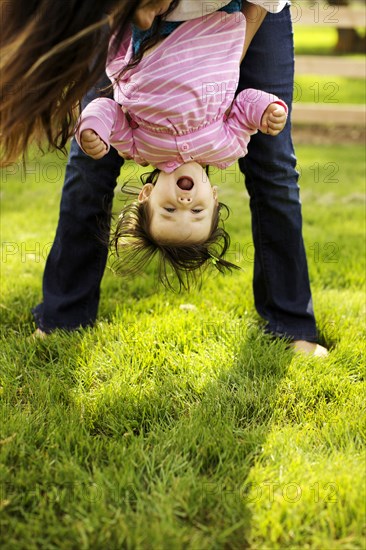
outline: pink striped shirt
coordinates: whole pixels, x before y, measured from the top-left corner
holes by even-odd
[[[81,132],[87,129],[93,129],[108,146],[112,145],[124,156],[132,157],[139,164],[150,164],[167,172],[171,172],[186,162],[195,161],[199,163],[225,168],[247,153],[247,146],[250,138],[260,126],[263,113],[270,103],[277,102],[287,108],[285,104],[275,96],[262,91],[250,89],[243,91],[233,100],[239,77],[239,68],[245,33],[245,17],[239,12],[232,14],[216,12],[206,17],[184,22],[158,45],[155,49],[147,53],[136,67],[128,70],[117,83],[115,79],[132,56],[132,41],[122,44],[116,56],[107,66],[107,73],[114,85],[114,99],[100,98],[90,103],[82,113],[76,135],[79,145]],[[232,103],[229,116],[224,115]]]

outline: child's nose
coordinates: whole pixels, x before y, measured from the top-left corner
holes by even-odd
[[[181,196],[177,198],[179,199],[178,200],[182,203],[186,203],[184,202],[190,203],[192,200],[192,198],[188,196]]]

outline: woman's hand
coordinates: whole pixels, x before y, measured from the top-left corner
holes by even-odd
[[[98,135],[92,130],[88,129],[83,131],[82,131],[80,140],[82,148],[87,155],[96,160],[103,158],[108,152],[108,147]]]
[[[286,123],[287,119],[287,114],[285,108],[281,105],[277,103],[271,103],[267,108],[262,116],[261,125],[259,129],[263,133],[274,136],[278,135],[283,129]]]

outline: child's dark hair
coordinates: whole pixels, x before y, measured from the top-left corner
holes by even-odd
[[[225,210],[229,215],[229,208],[224,204],[219,202],[213,217],[210,235],[204,243],[196,244],[166,244],[158,242],[153,238],[150,229],[151,215],[147,201],[142,202],[132,201],[123,208],[111,237],[110,246],[116,257],[112,267],[115,272],[121,275],[130,275],[143,272],[142,271],[158,253],[158,277],[164,286],[172,290],[176,290],[175,279],[178,283],[178,291],[189,288],[200,280],[205,269],[211,265],[222,273],[241,268],[223,258],[230,245],[230,238],[224,227],[220,211]],[[161,170],[156,169],[150,173],[140,176],[143,184],[150,183],[154,185]],[[139,193],[134,189],[129,189],[125,186],[121,189],[126,195],[135,196]],[[173,269],[171,274],[167,268]]]

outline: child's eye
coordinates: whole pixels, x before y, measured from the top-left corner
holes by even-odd
[[[175,211],[175,208],[166,207],[164,208],[167,212],[171,213]]]
[[[199,213],[203,211],[203,209],[192,209],[192,212],[195,213]]]

